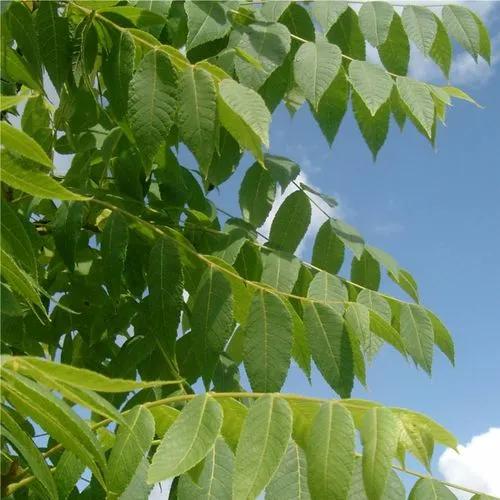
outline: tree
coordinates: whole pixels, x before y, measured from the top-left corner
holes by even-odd
[[[1,124],[2,238],[2,495],[13,497],[74,498],[84,475],[90,482],[79,495],[89,498],[146,499],[153,483],[174,479],[170,498],[254,498],[265,490],[266,498],[405,499],[405,489],[396,471],[404,471],[407,452],[429,469],[435,442],[455,449],[457,440],[440,425],[420,413],[349,398],[355,378],[365,385],[367,364],[385,342],[430,374],[435,345],[454,363],[452,337],[437,316],[420,304],[416,280],[389,255],[365,242],[356,229],[327,215],[315,239],[311,264],[293,255],[310,224],[311,206],[321,200],[333,206],[336,200],[297,181],[300,168],[294,161],[268,153],[271,114],[282,101],[292,114],[306,104],[331,145],[350,101],[360,130],[374,158],[385,141],[391,115],[402,129],[409,120],[432,144],[452,98],[475,102],[460,89],[417,81],[407,76],[411,42],[448,76],[452,59],[452,37],[475,58],[490,59],[490,39],[481,19],[462,5],[446,5],[440,15],[422,6],[407,6],[401,11],[384,2],[366,3],[358,11],[346,2],[257,2],[76,0],[2,3],[2,120]],[[312,362],[341,399],[323,400],[280,393],[292,360],[309,378]],[[244,175],[239,192],[241,217],[221,212],[210,199],[210,191],[231,177],[245,152],[256,159]],[[410,494],[411,499],[456,498],[444,483],[408,470],[419,478]],[[277,192],[292,184],[297,188],[278,209],[264,244],[257,230],[267,219]],[[381,269],[409,296],[406,302],[379,291]],[[189,148],[199,165],[195,172],[179,164],[179,144]],[[70,169],[62,174],[54,169],[54,153],[72,155]],[[366,41],[377,50],[381,63],[366,62]],[[348,255],[352,255],[350,280],[338,273]],[[241,386],[239,375],[243,365],[252,392]],[[358,432],[363,446],[357,454],[355,440]]]

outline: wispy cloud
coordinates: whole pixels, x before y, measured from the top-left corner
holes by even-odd
[[[458,446],[459,453],[449,449],[442,454],[439,460],[439,468],[445,479],[450,482],[493,495],[500,496],[500,428],[490,428],[487,432],[473,437],[467,444]],[[459,500],[467,500],[472,496],[463,492],[455,491]]]

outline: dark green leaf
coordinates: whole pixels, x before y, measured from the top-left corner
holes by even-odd
[[[341,239],[337,236],[332,227],[330,221],[326,221],[321,226],[316,236],[313,249],[312,258],[312,264],[326,271],[331,274],[336,274],[341,268],[344,258],[344,244]]]
[[[360,259],[353,258],[351,268],[351,280],[364,287],[374,290],[378,290],[380,283],[381,274],[380,273],[380,266],[377,260],[365,249]]]

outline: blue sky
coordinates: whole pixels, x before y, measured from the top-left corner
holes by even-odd
[[[476,66],[470,57],[456,50],[455,65],[450,82],[469,92],[485,109],[479,109],[467,103],[457,102],[448,114],[446,127],[440,127],[436,150],[407,123],[402,134],[393,122],[388,138],[375,164],[358,130],[352,114],[348,113],[331,150],[327,144],[305,105],[292,120],[285,108],[279,108],[273,116],[270,153],[289,157],[300,164],[308,182],[325,192],[336,196],[340,203],[338,215],[359,229],[368,242],[391,253],[418,280],[422,303],[440,316],[454,336],[458,361],[454,369],[438,351],[435,357],[432,379],[408,363],[388,347],[383,349],[368,371],[368,390],[356,386],[353,396],[377,400],[387,404],[408,407],[428,414],[454,432],[462,444],[500,424],[499,384],[500,380],[499,323],[497,317],[500,306],[498,249],[500,245],[500,171],[498,158],[500,137],[499,121],[500,87],[496,54],[491,69],[484,64]],[[293,370],[283,390],[324,397],[335,396],[317,374],[311,387],[298,370]],[[485,16],[496,49],[500,40],[500,2],[476,2],[471,6]],[[481,464],[470,465],[470,472],[458,472],[444,463],[441,468],[447,477],[468,482],[473,486],[493,487],[493,478],[471,477],[478,474],[472,468],[484,470]],[[236,195],[232,198],[228,192],[236,190],[241,176],[236,174],[213,200],[237,213]],[[416,56],[411,72],[421,79],[440,82],[439,73],[433,65]],[[493,453],[500,458],[499,438],[494,443],[488,442],[483,455]],[[312,238],[308,238],[302,248],[303,257],[309,259]],[[404,297],[387,280],[383,285],[388,292]],[[318,213],[314,215],[316,228],[323,220]],[[238,167],[242,173],[251,160]]]

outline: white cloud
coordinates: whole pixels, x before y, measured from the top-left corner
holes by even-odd
[[[445,479],[452,483],[459,484],[492,495],[500,496],[500,428],[491,428],[485,433],[475,436],[464,446],[459,444],[457,453],[449,449],[442,454],[439,460],[439,468]],[[471,495],[456,491],[457,496],[461,500],[469,499]]]
[[[307,232],[296,253],[298,256],[302,256],[303,251],[315,236],[320,227],[326,221],[326,215],[321,211],[319,207],[331,217],[333,216],[341,218],[343,217],[340,205],[334,208],[331,207],[320,198],[312,194],[308,193],[317,205],[312,204],[311,223]],[[292,182],[283,193],[277,195],[271,211],[263,225],[259,231],[268,237],[272,222],[281,204],[288,195],[297,190],[297,188]],[[321,189],[313,185],[309,180],[307,175],[303,170],[295,180],[297,184],[303,183],[316,190],[321,191]],[[336,200],[339,201],[338,196],[335,195]]]

